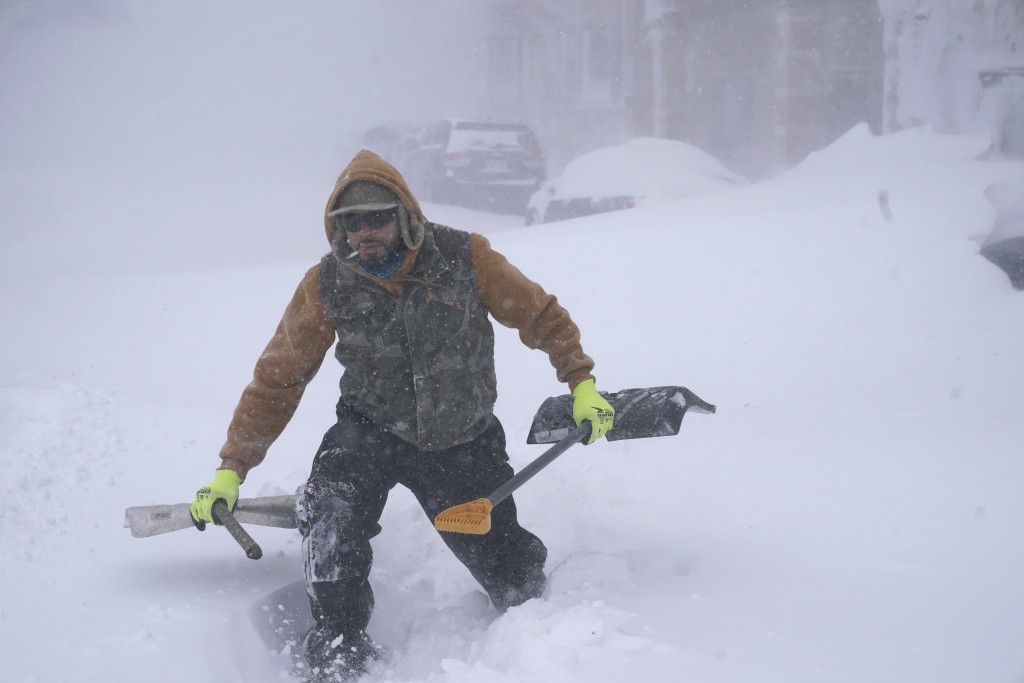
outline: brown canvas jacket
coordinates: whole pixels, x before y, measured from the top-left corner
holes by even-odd
[[[263,460],[270,446],[282,432],[294,413],[306,387],[315,375],[335,340],[335,329],[320,298],[319,263],[306,273],[287,307],[275,333],[257,362],[252,382],[245,388],[228,429],[227,439],[221,451],[222,467],[234,470],[244,479],[250,469]],[[517,329],[521,340],[527,347],[544,351],[555,369],[557,378],[573,388],[580,382],[591,377],[594,362],[582,349],[579,330],[565,309],[538,284],[527,278],[502,255],[493,249],[485,237],[471,232],[470,247],[476,279],[476,292],[494,319],[506,327]],[[375,154],[364,150],[355,157],[339,178],[327,206],[330,212],[343,188],[353,180],[367,179],[384,185],[394,191],[410,215],[422,224],[425,220],[418,204],[398,171]],[[357,270],[396,296],[403,294],[404,282],[418,252],[414,249],[409,251],[398,273],[388,280],[380,280]],[[334,221],[325,216],[328,241],[334,236]]]

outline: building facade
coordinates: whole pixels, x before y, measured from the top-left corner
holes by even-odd
[[[580,153],[638,136],[666,137],[696,144],[751,179],[770,176],[795,164],[863,121],[877,134],[927,122],[946,132],[989,132],[1009,154],[1023,144],[1019,124],[1024,78],[1024,33],[1021,29],[1024,3],[1015,0],[491,0],[489,18],[488,109],[497,116],[525,121],[537,130],[553,172]]]
[[[941,132],[982,134],[992,137],[994,155],[1024,159],[1024,3],[1020,0],[972,0],[968,2],[948,0],[881,0],[880,5],[885,22],[885,77],[884,125],[887,132],[927,124]]]

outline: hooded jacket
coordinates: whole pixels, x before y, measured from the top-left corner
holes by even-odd
[[[321,286],[322,261],[308,270],[287,307],[275,333],[257,362],[252,381],[244,390],[236,408],[221,452],[222,468],[232,469],[244,479],[251,468],[259,464],[293,415],[308,383],[312,380],[339,333],[324,301]],[[555,297],[529,279],[492,248],[482,235],[442,229],[465,236],[471,262],[472,286],[479,301],[494,320],[517,331],[525,346],[546,352],[559,380],[569,384],[570,389],[592,376],[593,360],[582,351],[579,330]],[[347,259],[336,259],[330,266],[349,270],[363,284],[397,299],[420,282],[413,274],[424,247],[424,234],[434,231],[400,173],[377,155],[364,149],[356,155],[339,177],[325,209],[325,230],[329,244],[334,244],[336,222],[327,214],[334,209],[345,186],[357,180],[371,180],[394,191],[407,215],[402,228],[407,245],[411,244],[397,273],[386,281],[367,274]]]

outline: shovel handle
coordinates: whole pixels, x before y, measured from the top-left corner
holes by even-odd
[[[588,439],[590,435],[591,426],[589,421],[585,421],[582,425],[571,430],[561,439],[486,497],[494,506],[505,499],[542,469],[572,446]]]
[[[226,501],[219,499],[214,502],[212,509],[212,516],[217,524],[224,526],[250,559],[256,560],[262,557],[263,551],[256,541],[250,536],[236,519],[228,508]]]

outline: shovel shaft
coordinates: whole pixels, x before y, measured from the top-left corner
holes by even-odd
[[[490,494],[487,498],[495,506],[510,495],[546,466],[572,446],[580,442],[590,435],[590,425],[585,421],[583,425],[570,430],[565,436]]]
[[[249,535],[231,513],[224,499],[219,499],[211,506],[214,519],[228,531],[245,552],[248,558],[256,560],[262,557],[263,551],[256,541]]]

